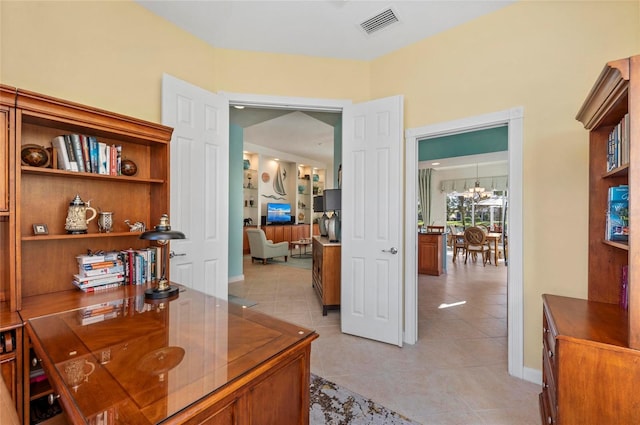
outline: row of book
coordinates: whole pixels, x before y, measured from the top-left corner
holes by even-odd
[[[608,191],[608,201],[606,217],[605,234],[605,240],[612,241],[628,241],[629,229],[629,194],[627,185],[611,186]]]
[[[77,255],[78,273],[74,275],[72,283],[78,288],[86,292],[93,292],[113,288],[122,285],[139,285],[156,280],[160,278],[162,250],[156,246],[137,250],[131,249],[109,252],[97,255]]]
[[[78,134],[67,134],[54,137],[51,143],[56,152],[57,158],[57,168],[68,171],[83,172],[106,175],[121,175],[121,166],[122,146],[118,145],[109,145],[103,142],[99,142],[95,137]]]
[[[629,134],[630,130],[629,123],[629,114],[626,114],[623,118],[613,129],[609,134],[607,148],[607,172],[629,163]]]

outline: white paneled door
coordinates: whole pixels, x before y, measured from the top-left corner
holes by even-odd
[[[171,261],[171,281],[183,284],[187,286],[224,299],[228,297],[228,231],[229,105],[225,97],[207,91],[171,76],[164,74],[163,79],[162,123],[174,128],[170,149],[171,207],[170,217],[172,228],[183,232],[188,239],[171,241],[171,250],[177,254]]]
[[[402,346],[403,289],[402,284],[402,267],[404,260],[402,234],[402,206],[404,202],[402,186],[402,129],[403,96],[395,96],[346,107],[343,112],[343,143],[342,232],[341,319],[343,332]]]

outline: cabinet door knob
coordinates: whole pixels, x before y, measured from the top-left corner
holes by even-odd
[[[57,399],[61,396],[58,394],[54,394],[52,393],[48,395],[47,400],[49,405],[53,405],[56,399]]]
[[[550,425],[553,423],[552,417],[550,416],[548,416],[547,419],[547,423]]]
[[[548,357],[551,358],[553,357],[553,352],[550,350],[548,350]]]

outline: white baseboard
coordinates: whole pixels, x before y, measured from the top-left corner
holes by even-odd
[[[523,370],[523,379],[530,382],[537,384],[542,385],[542,371],[537,369],[530,368],[524,367]]]
[[[243,281],[244,279],[244,274],[240,274],[242,275],[235,276],[231,276],[228,278],[228,282],[231,283],[239,281]]]

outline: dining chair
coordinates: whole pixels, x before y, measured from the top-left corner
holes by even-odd
[[[471,227],[464,230],[465,250],[465,264],[467,264],[468,257],[471,252],[474,262],[479,252],[482,256],[483,266],[486,266],[486,262],[490,262],[490,248],[486,240],[486,234],[480,227]]]
[[[455,263],[459,254],[462,253],[463,257],[466,255],[466,244],[464,234],[457,231],[451,233],[452,237],[453,261]]]

